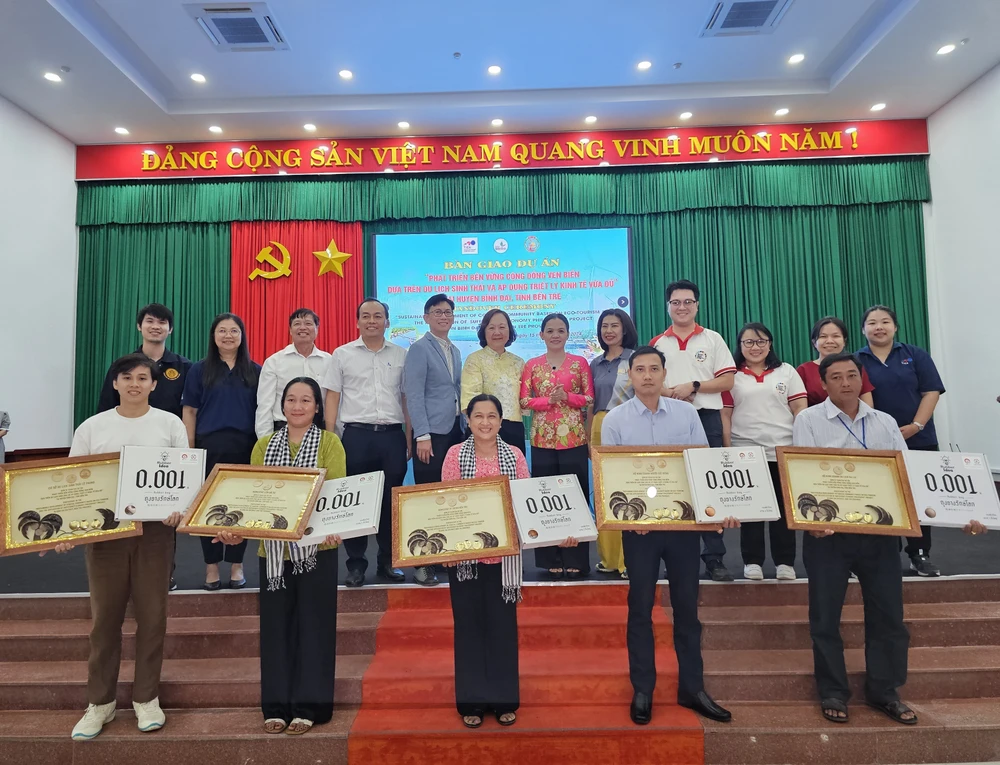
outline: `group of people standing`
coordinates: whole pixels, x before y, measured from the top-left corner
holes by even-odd
[[[402,485],[410,458],[417,484],[488,476],[529,477],[525,443],[531,441],[531,476],[574,474],[588,495],[590,444],[645,446],[682,444],[762,446],[772,462],[776,445],[802,444],[875,448],[934,448],[933,407],[944,388],[927,353],[895,341],[896,317],[886,306],[872,307],[861,322],[869,343],[857,357],[843,354],[849,333],[841,320],[825,316],[812,330],[818,358],[795,369],[777,358],[770,329],[756,322],[741,328],[733,355],[720,335],[697,324],[699,288],[681,280],[665,290],[672,326],[641,349],[632,319],[621,309],[608,309],[598,319],[598,341],[605,352],[590,362],[566,351],[570,320],[557,312],[545,317],[539,330],[547,351],[526,362],[507,349],[518,336],[506,312],[488,310],[477,331],[481,348],[463,361],[450,337],[455,303],[442,293],[428,298],[423,311],[429,330],[405,350],[385,339],[390,307],[370,298],[356,307],[358,338],[328,353],[315,347],[320,318],[304,308],[289,317],[290,344],[259,365],[250,359],[243,320],[231,313],[220,314],[212,323],[206,357],[194,364],[166,349],[174,315],[159,303],[141,308],[136,321],[144,342],[135,352],[111,364],[102,390],[99,414],[83,423],[74,438],[73,455],[113,451],[130,444],[205,448],[208,469],[221,462],[326,468],[328,479],[379,470],[386,476],[376,554],[376,575],[400,583],[405,575],[391,564],[391,487]],[[266,541],[259,544],[262,708],[267,733],[301,734],[332,716],[339,537],[329,537],[318,547]],[[72,733],[75,739],[92,739],[113,716],[124,603],[141,600],[134,703],[140,730],[154,730],[165,723],[157,693],[173,553],[175,516],[138,537],[87,546],[93,614],[88,710]],[[598,570],[630,579],[628,641],[635,723],[649,723],[655,671],[651,614],[661,560],[667,565],[680,675],[678,702],[718,721],[731,718],[704,690],[697,605],[700,555],[712,580],[730,581],[721,533],[651,532],[601,532]],[[514,724],[519,701],[516,606],[520,599],[521,560],[515,555],[446,567],[455,622],[456,703],[465,725],[478,728],[491,711],[502,725]],[[899,566],[888,565],[888,540],[837,538],[808,540],[804,552],[810,575],[810,613],[823,713],[836,722],[846,719],[846,680],[835,637],[847,578],[855,571],[867,596],[875,580],[901,591]],[[203,540],[207,590],[221,588],[220,562],[230,563],[229,587],[243,587],[246,540],[227,531]],[[571,538],[535,553],[536,564],[550,578],[580,579],[589,573],[589,545]],[[794,578],[795,537],[782,520],[771,522],[772,553],[781,579]],[[762,579],[764,524],[744,524],[741,543],[747,579]],[[891,684],[900,684],[897,662],[868,699],[900,722],[911,722]],[[367,537],[345,540],[347,587],[363,586],[367,576]],[[929,533],[907,552],[917,573],[933,576]],[[886,433],[858,435],[851,423],[868,416]],[[427,586],[439,583],[434,567],[419,567],[413,581]],[[833,438],[828,426],[832,409],[851,418]],[[863,557],[876,544],[882,567],[876,572]],[[902,603],[891,617],[898,655]],[[833,373],[851,378],[834,397]],[[836,576],[818,569],[836,559]],[[531,433],[524,433],[524,413],[531,413]],[[855,386],[861,405],[849,401]],[[842,443],[847,432],[859,443]],[[725,529],[741,525],[725,518]]]

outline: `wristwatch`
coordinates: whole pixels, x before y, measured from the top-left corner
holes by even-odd
[[[692,383],[694,390],[697,393],[700,389],[701,385],[701,381],[696,380],[692,382]]]
[[[925,426],[919,422],[915,420],[910,423],[916,427],[917,427],[918,431],[923,431]]]

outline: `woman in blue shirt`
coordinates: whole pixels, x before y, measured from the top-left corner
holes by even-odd
[[[252,451],[257,439],[255,430],[256,392],[261,367],[250,359],[244,325],[241,318],[229,312],[217,316],[212,323],[206,357],[192,365],[187,375],[182,399],[183,409],[182,416],[191,446],[206,449],[206,472],[219,463],[249,464]],[[247,541],[235,546],[226,546],[207,537],[200,537],[207,569],[204,589],[213,591],[221,588],[219,565],[223,560],[231,564],[229,587],[240,589],[246,584],[242,566]]]
[[[934,408],[945,389],[931,356],[921,348],[896,341],[898,322],[893,309],[883,305],[874,305],[865,312],[862,319],[862,330],[869,343],[857,352],[871,382],[875,387],[873,393],[873,407],[894,416],[909,449],[932,451],[939,450],[933,418]],[[931,526],[921,526],[922,537],[907,539],[906,551],[910,558],[912,570],[922,576],[940,576],[940,569],[928,559],[931,545]]]

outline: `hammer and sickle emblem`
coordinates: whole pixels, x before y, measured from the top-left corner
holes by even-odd
[[[256,256],[257,262],[262,264],[266,262],[276,270],[272,271],[265,271],[259,268],[255,268],[249,275],[249,280],[253,280],[259,276],[268,279],[274,279],[286,276],[290,276],[291,272],[290,267],[290,254],[286,248],[281,244],[272,240],[270,244],[276,247],[281,254],[283,260],[279,261],[272,255],[272,246],[265,246]]]

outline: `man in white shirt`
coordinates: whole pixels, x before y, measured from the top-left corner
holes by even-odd
[[[814,672],[823,715],[832,722],[847,723],[850,693],[840,630],[841,615],[851,571],[858,576],[865,608],[866,702],[899,723],[915,725],[918,717],[899,698],[898,688],[906,682],[909,635],[903,621],[903,600],[898,538],[892,536],[825,532],[809,532],[803,536],[803,557],[809,579],[809,618],[814,657]],[[894,418],[860,401],[862,364],[854,355],[842,353],[828,356],[820,363],[819,374],[829,399],[798,414],[793,425],[793,445],[798,446],[844,449],[907,450],[907,445]]]
[[[667,397],[691,402],[697,409],[710,446],[717,448],[723,446],[723,434],[721,412],[723,406],[721,393],[732,390],[736,369],[732,354],[722,337],[717,333],[696,323],[701,292],[696,284],[687,280],[679,280],[668,285],[665,291],[671,326],[649,343],[665,355],[667,375],[662,394]],[[723,560],[726,550],[722,535],[707,531],[701,535],[704,548],[702,556],[708,573],[714,581],[732,581],[733,577],[725,567]]]
[[[396,583],[404,581],[404,572],[391,566],[391,488],[402,485],[407,470],[409,429],[403,393],[403,374],[406,350],[386,340],[384,334],[389,322],[389,307],[375,298],[368,298],[358,306],[356,314],[360,338],[335,349],[321,384],[325,392],[325,428],[341,435],[346,454],[347,474],[352,475],[382,470],[385,476],[379,528],[376,537],[378,545],[376,574]],[[366,557],[368,537],[358,537],[342,542],[347,554],[345,585],[357,588],[364,583],[368,563]]]
[[[131,599],[137,624],[133,694],[133,703],[140,731],[159,730],[166,722],[158,700],[167,614],[167,601],[174,547],[174,529],[181,521],[181,513],[174,513],[162,522],[143,522],[143,535],[88,544],[85,549],[92,616],[87,692],[89,707],[71,733],[74,740],[90,740],[99,734],[106,723],[114,719],[122,639],[121,632],[127,605]],[[116,452],[126,445],[188,448],[188,437],[182,421],[176,415],[151,407],[148,400],[160,374],[156,363],[139,352],[117,360],[110,368],[121,404],[83,421],[74,435],[70,457]],[[72,542],[55,548],[61,553],[73,548]]]
[[[326,374],[331,354],[317,348],[315,343],[319,328],[320,319],[316,313],[306,308],[300,308],[292,313],[289,319],[290,344],[265,360],[260,373],[257,390],[257,405],[255,427],[258,438],[266,436],[284,426],[281,397],[288,382],[297,377],[309,377],[321,383]]]

